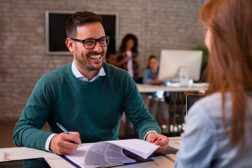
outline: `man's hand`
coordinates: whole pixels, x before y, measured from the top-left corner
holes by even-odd
[[[79,133],[77,132],[69,132],[72,134],[62,133],[58,134],[54,136],[51,140],[49,147],[49,149],[55,153],[56,154],[60,155],[64,155],[74,153],[77,149],[78,145],[81,144],[81,139],[80,141]],[[72,143],[73,142],[75,143]]]
[[[146,140],[147,141],[151,143],[153,143],[160,146],[155,152],[161,152],[165,150],[168,146],[168,141],[169,143],[168,137],[164,136],[165,135],[158,134],[155,132],[151,132],[147,135]]]

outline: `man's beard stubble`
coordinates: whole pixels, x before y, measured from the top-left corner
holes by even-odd
[[[86,57],[86,61],[81,61],[83,60],[79,59],[79,56],[75,56],[75,58],[79,64],[80,64],[88,70],[90,71],[94,71],[98,70],[102,68],[103,62],[105,59],[105,52],[103,51],[99,53],[95,52],[92,52],[88,53],[85,57]],[[101,66],[98,68],[97,68],[90,66],[91,64],[89,61],[89,57],[91,60],[90,56],[93,55],[101,55],[102,60],[101,61]],[[85,56],[81,55],[82,56],[84,57]]]

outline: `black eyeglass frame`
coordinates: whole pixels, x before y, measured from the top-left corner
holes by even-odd
[[[70,38],[71,40],[83,43],[84,48],[88,49],[92,49],[95,48],[95,47],[98,41],[101,47],[107,47],[109,44],[110,40],[110,36],[105,36],[106,40],[106,46],[102,46],[100,42],[101,39],[105,37],[102,37],[98,39],[87,39],[83,40],[74,38]],[[89,40],[95,40],[95,43],[93,47],[91,48],[86,48],[84,43],[86,43],[84,42]]]

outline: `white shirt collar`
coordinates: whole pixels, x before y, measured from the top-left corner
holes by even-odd
[[[100,75],[101,76],[105,76],[106,74],[103,67],[99,70],[98,74],[92,79],[89,81],[88,80],[87,78],[83,76],[77,68],[75,64],[74,60],[73,60],[71,68],[73,73],[75,77],[82,81],[90,82],[92,82],[98,79]]]

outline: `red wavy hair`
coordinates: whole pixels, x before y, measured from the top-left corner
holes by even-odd
[[[226,129],[225,110],[225,95],[228,91],[232,96],[232,106],[231,129],[229,132],[226,130],[228,136],[233,147],[238,146],[242,147],[244,143],[244,126],[246,113],[247,101],[246,97],[252,90],[252,0],[211,0],[205,4],[201,10],[199,15],[200,21],[210,29],[211,33],[210,52],[210,56],[208,64],[208,79],[209,85],[208,94],[219,92],[222,94],[222,119]]]

